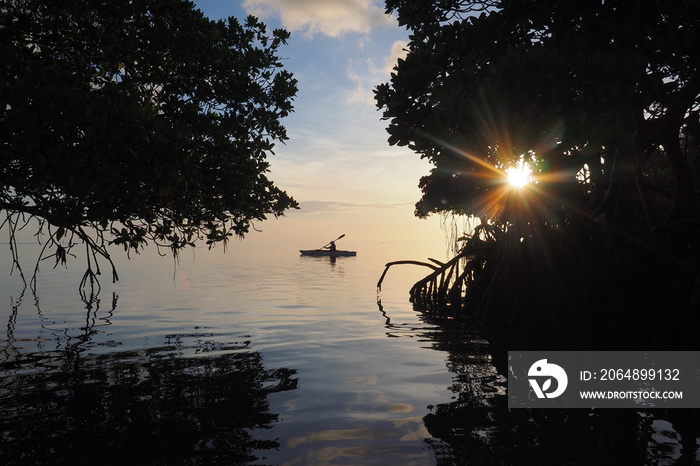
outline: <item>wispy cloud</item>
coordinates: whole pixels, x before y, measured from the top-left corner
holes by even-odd
[[[373,106],[374,104],[374,99],[371,90],[375,85],[379,84],[379,81],[373,78],[374,73],[370,72],[363,75],[357,72],[357,67],[351,62],[346,73],[348,79],[355,83],[355,87],[351,94],[346,98],[346,103],[351,104],[355,103]],[[370,69],[373,67],[371,60],[366,62]]]
[[[401,203],[356,203],[337,201],[310,200],[299,203],[301,208],[299,212],[306,214],[312,214],[322,212],[341,212],[363,210],[367,210],[388,209],[386,210],[405,208],[406,206],[413,207],[413,203],[409,202]]]
[[[356,103],[374,106],[375,102],[372,90],[379,83],[388,81],[391,72],[396,65],[399,58],[405,58],[407,42],[403,41],[395,41],[392,45],[389,54],[384,59],[382,66],[377,66],[374,61],[370,58],[363,63],[357,63],[350,60],[346,74],[347,78],[355,83],[355,87],[353,91],[345,101],[349,104]]]
[[[279,17],[284,28],[292,32],[301,31],[309,38],[319,33],[331,37],[338,37],[348,33],[355,33],[368,34],[375,27],[393,24],[391,19],[385,14],[381,5],[369,0],[245,0],[243,6],[247,13],[266,19],[272,17]]]
[[[385,59],[384,67],[382,71],[388,76],[393,70],[396,65],[399,58],[405,58],[408,53],[406,49],[409,44],[405,41],[394,41],[390,53]]]

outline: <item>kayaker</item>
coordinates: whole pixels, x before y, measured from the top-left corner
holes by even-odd
[[[336,246],[334,241],[331,241],[330,243],[329,250],[332,251],[336,251]]]

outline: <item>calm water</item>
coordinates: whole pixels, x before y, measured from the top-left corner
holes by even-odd
[[[358,250],[357,257],[331,259],[300,257],[297,250],[314,245],[244,243],[234,242],[227,253],[200,251],[183,254],[178,266],[150,251],[118,264],[121,280],[115,285],[105,282],[98,301],[86,306],[76,290],[82,271],[79,263],[53,270],[51,261],[43,261],[36,295],[23,290],[16,274],[9,278],[9,253],[1,250],[0,317],[6,328],[0,335],[0,454],[4,464],[124,463],[147,464],[416,464],[555,464],[562,452],[578,464],[618,455],[640,465],[651,459],[662,465],[679,456],[681,439],[667,418],[629,411],[614,414],[584,411],[556,412],[507,411],[504,380],[491,365],[485,342],[476,337],[470,326],[416,311],[408,301],[408,289],[426,270],[413,266],[397,266],[387,273],[379,302],[375,286],[386,262],[402,259],[445,258],[445,244],[342,244],[343,248]],[[26,259],[35,258],[39,250],[32,244],[21,251]]]

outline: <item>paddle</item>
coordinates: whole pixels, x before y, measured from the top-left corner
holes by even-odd
[[[332,241],[337,241],[341,239],[346,235],[344,233],[334,240]],[[330,242],[328,243],[319,249],[324,249],[330,245],[332,243]]]

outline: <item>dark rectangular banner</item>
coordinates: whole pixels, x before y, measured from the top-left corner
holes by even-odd
[[[700,352],[676,351],[637,352],[633,351],[529,351],[523,352],[509,351],[508,389],[508,408],[700,408]]]

